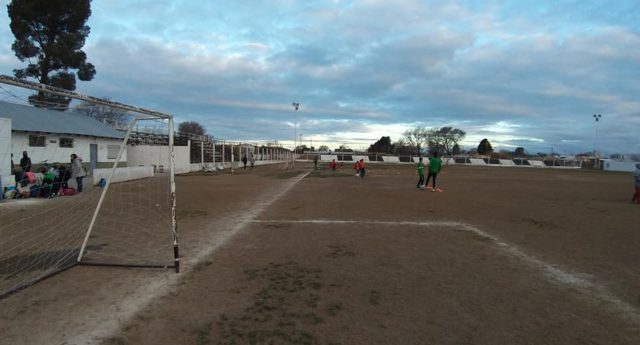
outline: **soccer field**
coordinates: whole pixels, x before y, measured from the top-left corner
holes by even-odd
[[[324,169],[307,173],[312,165],[296,163],[296,170],[270,166],[222,174],[193,174],[178,177],[178,212],[184,271],[177,275],[170,270],[75,267],[0,302],[0,343],[133,344],[623,344],[640,344],[640,208],[630,203],[632,183],[629,174],[529,168],[445,167],[437,182],[443,193],[415,189],[417,178],[413,165],[368,165],[365,179],[355,178],[349,167],[335,172]]]

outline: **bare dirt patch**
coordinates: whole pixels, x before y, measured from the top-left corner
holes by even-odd
[[[356,179],[350,169],[314,171],[256,218],[244,216],[273,198],[265,197],[291,179],[289,172],[276,169],[223,175],[182,176],[179,181],[180,228],[187,261],[193,259],[169,290],[141,304],[135,316],[120,319],[120,331],[104,339],[104,344],[461,344],[640,344],[640,326],[636,317],[640,308],[639,280],[640,209],[630,203],[630,175],[544,169],[447,167],[437,180],[442,194],[414,188],[417,178],[412,166],[367,165],[367,178]],[[82,267],[56,277],[18,296],[23,309],[0,323],[5,340],[37,339],[46,344],[45,336],[27,338],[28,328],[43,329],[60,341],[74,337],[57,335],[47,321],[67,333],[91,332],[105,316],[122,315],[120,297],[136,292],[134,281],[157,281],[158,271],[108,270]],[[82,324],[72,313],[96,320]],[[242,224],[242,230],[229,237],[225,235]],[[62,307],[66,303],[80,303],[81,308]],[[217,245],[215,252],[204,250]]]
[[[444,193],[434,193],[416,189],[412,167],[370,166],[366,179],[355,179],[349,171],[316,171],[261,215],[260,220],[215,253],[210,259],[212,263],[185,277],[173,296],[157,300],[141,313],[146,321],[136,322],[106,344],[152,344],[162,342],[193,344],[456,344],[460,343],[481,344],[637,344],[640,340],[637,268],[640,214],[636,205],[628,204],[629,175],[535,169],[446,168],[438,182]],[[413,226],[411,222],[431,222],[429,226]],[[478,231],[466,229],[464,223],[472,224]],[[321,220],[344,220],[349,222],[334,223]]]

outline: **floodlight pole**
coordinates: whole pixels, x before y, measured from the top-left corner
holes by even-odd
[[[297,115],[294,120],[294,147],[292,163],[293,167],[295,167],[295,162],[297,149],[296,145],[297,137]],[[292,105],[294,108],[294,112],[297,112],[299,108],[300,104],[301,103],[295,102],[293,102]]]
[[[603,115],[599,114],[594,114],[593,117],[595,121],[595,148],[594,152],[595,160],[595,166],[598,170],[599,169],[600,163],[600,154],[598,150],[598,126],[599,122]]]

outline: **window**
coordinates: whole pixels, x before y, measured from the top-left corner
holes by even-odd
[[[34,147],[45,147],[46,145],[46,136],[42,135],[29,135],[29,146]]]
[[[73,138],[60,138],[59,145],[59,147],[66,148],[73,148]]]
[[[120,149],[120,145],[107,145],[107,158],[110,159],[116,159]]]

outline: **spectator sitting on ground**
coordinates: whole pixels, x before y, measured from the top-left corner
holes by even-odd
[[[17,189],[16,198],[29,198],[31,195],[31,190],[32,186],[35,186],[35,183],[29,183],[28,179],[27,178],[23,178],[18,184],[17,182],[16,191]]]

